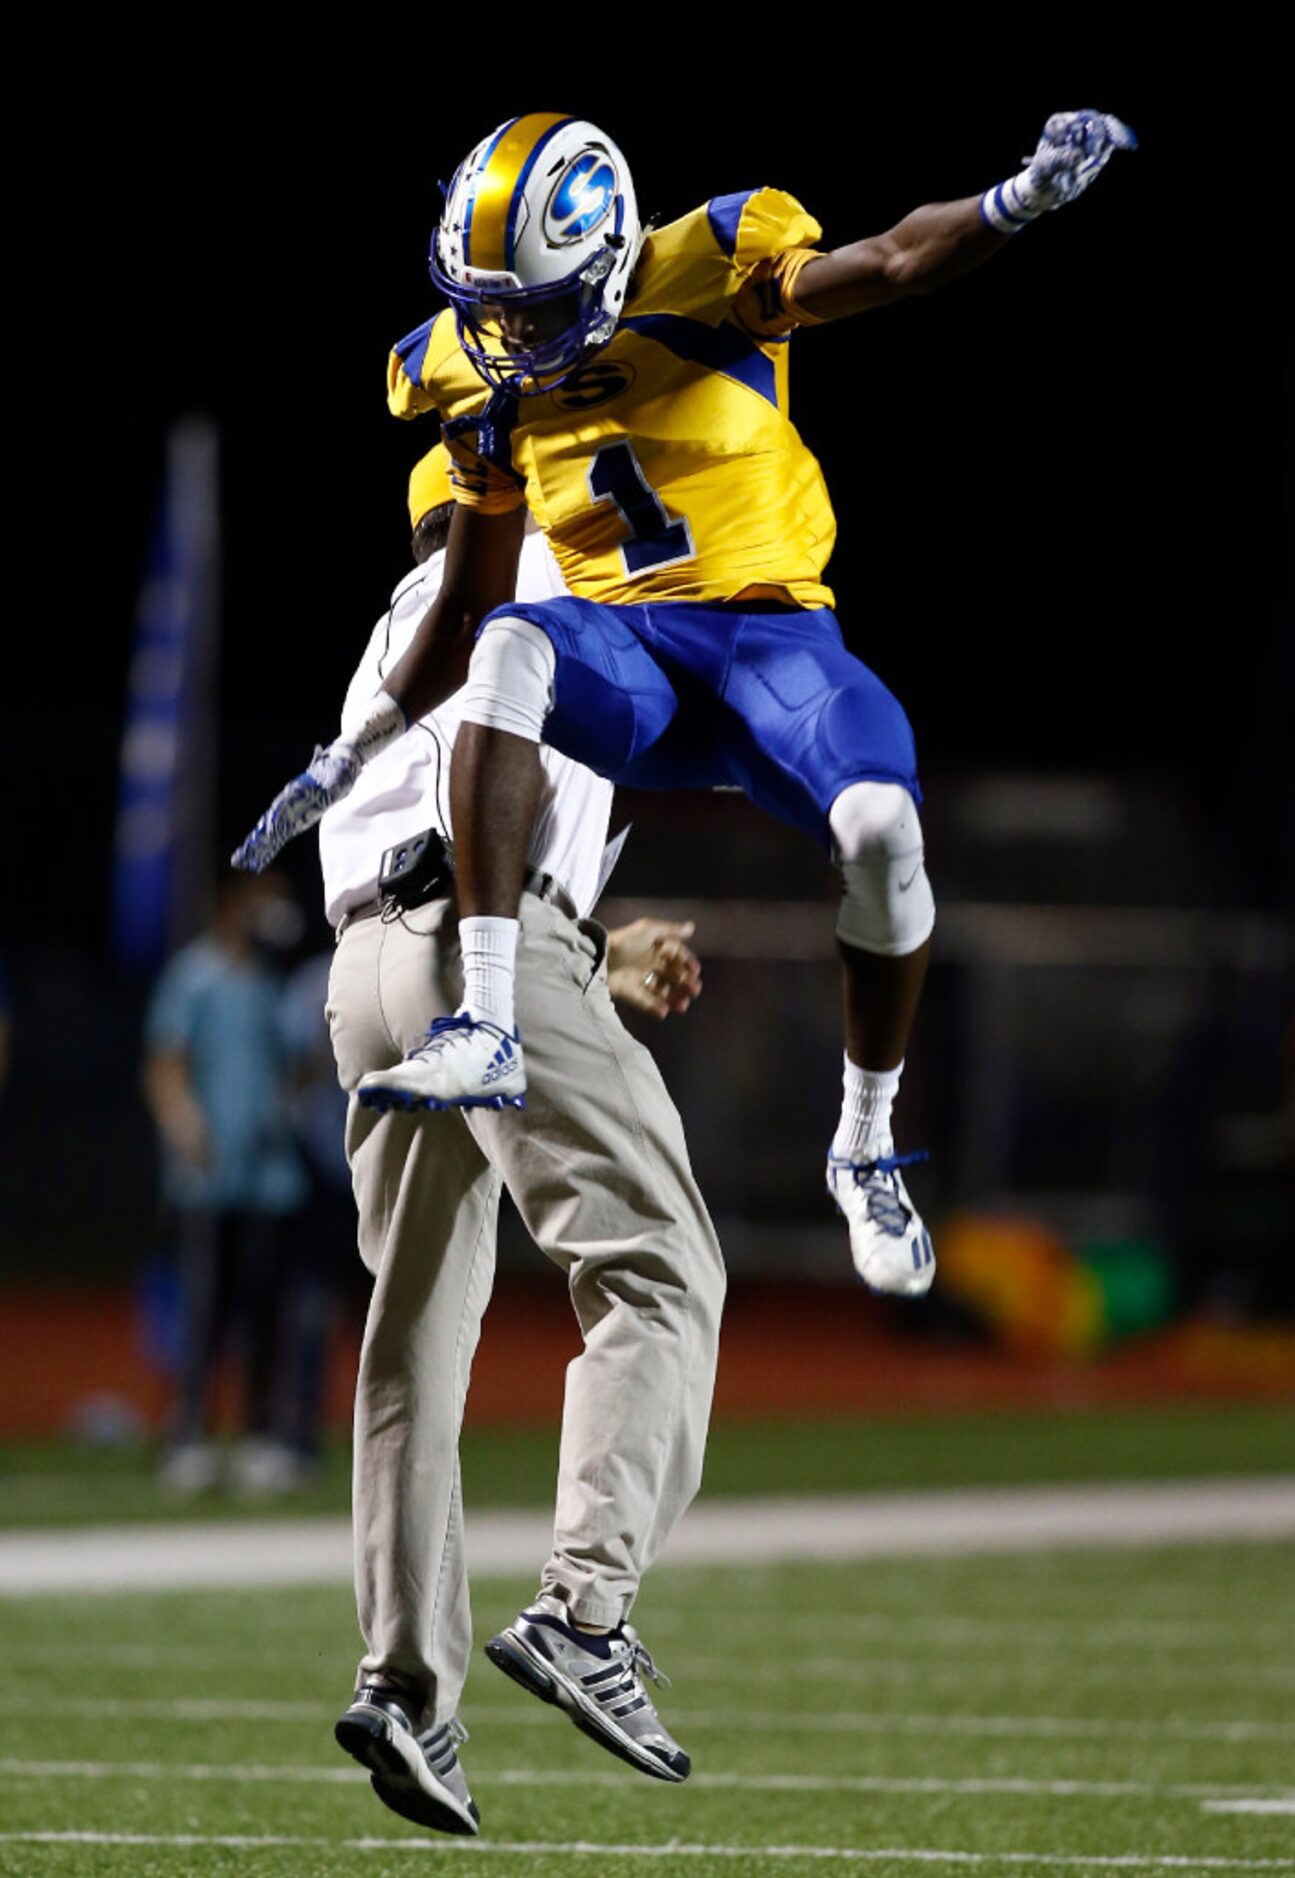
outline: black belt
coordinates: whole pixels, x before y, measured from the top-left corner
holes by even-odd
[[[574,920],[579,917],[578,910],[566,891],[552,874],[528,867],[523,880],[523,891],[552,904],[567,917]],[[353,924],[382,914],[390,908],[391,917],[397,917],[403,909],[389,898],[375,897],[370,900],[346,911],[336,927],[338,939]]]

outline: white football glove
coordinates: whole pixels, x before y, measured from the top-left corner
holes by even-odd
[[[1111,114],[1083,110],[1053,114],[1047,121],[1037,147],[1025,170],[983,194],[980,206],[983,219],[1000,233],[1013,234],[1041,215],[1075,200],[1094,180],[1116,149],[1136,149],[1138,140],[1130,128]]]
[[[380,691],[358,720],[328,746],[316,750],[309,766],[280,791],[231,858],[233,867],[258,874],[271,864],[288,842],[317,823],[329,807],[349,794],[364,764],[408,727],[403,710],[385,691]]]

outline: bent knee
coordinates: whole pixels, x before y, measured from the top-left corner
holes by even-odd
[[[829,814],[829,823],[836,847],[837,859],[843,862],[859,861],[866,855],[883,854],[895,860],[923,849],[923,839],[919,815],[911,793],[900,784],[868,780],[850,783],[833,801]]]
[[[844,945],[875,954],[900,957],[917,950],[929,938],[935,924],[934,898],[924,866],[923,836],[916,805],[908,791],[899,784],[865,781],[849,785],[834,801],[829,817],[844,885],[836,932]]]

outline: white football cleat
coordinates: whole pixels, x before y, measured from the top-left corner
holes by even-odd
[[[392,1068],[369,1073],[360,1080],[357,1092],[360,1105],[380,1111],[472,1107],[524,1107],[525,1067],[520,1038],[491,1023],[462,1013],[434,1020],[425,1038]]]
[[[860,1279],[876,1292],[911,1298],[922,1296],[930,1289],[937,1267],[930,1235],[909,1197],[899,1168],[926,1158],[923,1152],[900,1156],[888,1153],[871,1160],[855,1161],[828,1154],[827,1188],[848,1223],[854,1264]]]

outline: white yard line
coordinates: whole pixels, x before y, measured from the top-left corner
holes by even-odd
[[[1295,1812],[1295,1792],[1267,1784],[1189,1783],[999,1777],[969,1777],[767,1774],[704,1771],[691,1774],[690,1788],[754,1792],[833,1792],[863,1794],[909,1794],[1092,1799],[1096,1798],[1173,1799],[1203,1804],[1207,1811]],[[369,1775],[355,1768],[298,1765],[179,1763],[148,1761],[23,1760],[0,1758],[0,1779],[39,1780],[154,1780],[172,1782],[292,1785],[364,1783]],[[474,1769],[473,1787],[607,1787],[623,1791],[634,1784],[630,1775],[615,1772],[514,1768],[493,1771]]]
[[[749,1565],[818,1560],[1027,1551],[1051,1547],[1099,1547],[1295,1537],[1295,1479],[1256,1478],[1049,1488],[961,1490],[883,1495],[704,1501],[690,1511],[671,1540],[665,1556],[671,1565]],[[0,1537],[0,1594],[346,1582],[351,1573],[351,1539],[346,1521],[330,1519],[188,1526],[171,1524],[16,1532]],[[468,1552],[473,1572],[498,1575],[533,1572],[551,1548],[550,1522],[543,1512],[482,1511],[468,1521]]]
[[[140,1760],[124,1761],[55,1761],[0,1759],[0,1779],[41,1780],[109,1780],[117,1778],[204,1783],[225,1781],[237,1784],[351,1784],[368,1782],[368,1774],[356,1767],[279,1766],[268,1764],[182,1764]],[[537,1783],[543,1779],[539,1773],[535,1774]],[[483,1784],[479,1776],[473,1784]],[[1211,1787],[1211,1794],[1222,1790]]]
[[[1202,1810],[1209,1813],[1234,1814],[1295,1815],[1295,1795],[1281,1798],[1262,1798],[1256,1797],[1222,1800],[1211,1800],[1203,1803]]]
[[[483,1854],[497,1856],[688,1858],[780,1858],[862,1863],[1027,1867],[1035,1869],[1295,1872],[1295,1861],[1287,1858],[1254,1859],[1189,1855],[1046,1853],[1020,1852],[999,1853],[925,1848],[858,1848],[788,1844],[698,1844],[682,1842],[643,1843],[400,1839],[369,1837],[339,1840],[289,1835],[225,1835],[117,1833],[84,1831],[0,1832],[0,1843],[239,1849],[308,1848],[334,1851]]]
[[[1272,1722],[1239,1717],[1219,1721],[1173,1716],[1142,1720],[1044,1715],[1013,1716],[879,1710],[803,1712],[783,1706],[773,1710],[695,1708],[681,1702],[672,1704],[672,1718],[692,1730],[785,1735],[792,1729],[799,1733],[984,1737],[1154,1741],[1175,1740],[1226,1743],[1295,1741],[1295,1722]],[[214,1721],[319,1722],[336,1711],[320,1703],[230,1698],[85,1698],[75,1701],[76,1720],[110,1718],[205,1723]],[[463,1711],[468,1722],[551,1728],[553,1720],[544,1706],[519,1702],[503,1705],[468,1703]],[[62,1697],[43,1700],[35,1695],[0,1697],[0,1715],[69,1717],[68,1701]]]

